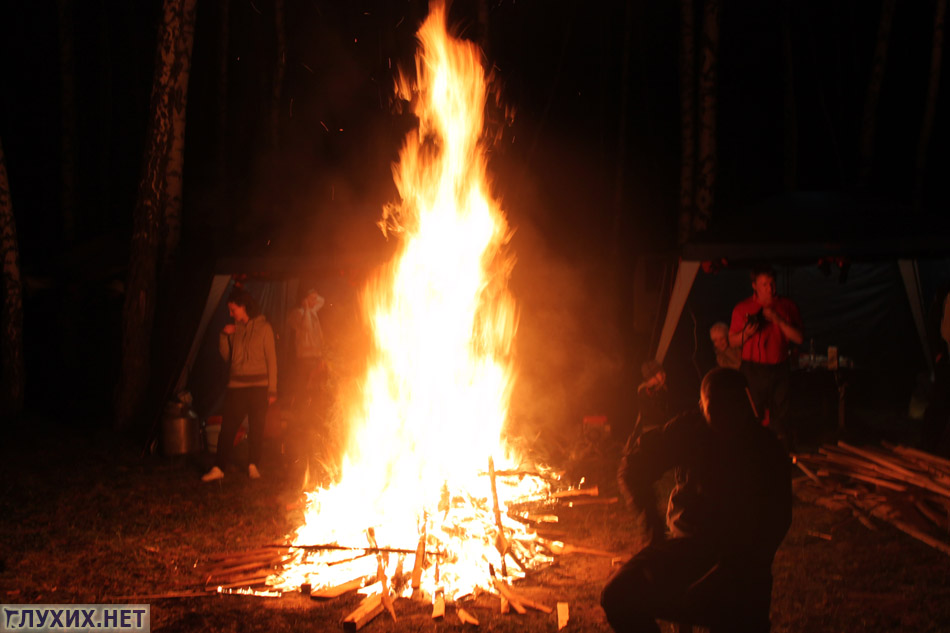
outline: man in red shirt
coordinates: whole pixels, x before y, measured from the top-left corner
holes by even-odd
[[[787,426],[789,372],[788,355],[788,342],[800,344],[803,338],[800,313],[795,303],[788,298],[776,296],[775,271],[768,267],[754,268],[751,274],[753,295],[739,303],[733,310],[729,335],[729,344],[741,347],[741,360],[740,371],[746,376],[757,414],[762,417],[768,409],[770,425],[789,450],[793,447],[794,440],[792,432]]]

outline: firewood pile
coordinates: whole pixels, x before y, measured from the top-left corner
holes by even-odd
[[[870,529],[876,529],[872,518],[886,522],[932,547],[950,555],[950,460],[917,449],[885,443],[878,447],[858,447],[839,441],[836,445],[824,445],[814,454],[798,454],[793,456],[794,463],[808,478],[802,482],[813,489],[815,503],[834,509],[848,508],[861,523]]]
[[[276,597],[282,594],[267,583],[268,579],[278,575],[284,567],[295,564],[293,552],[303,550],[316,556],[334,551],[343,563],[366,557],[376,557],[376,573],[352,578],[333,586],[311,588],[306,582],[298,588],[316,601],[330,601],[357,592],[365,596],[356,609],[345,615],[341,621],[344,631],[357,631],[385,611],[394,622],[398,620],[399,595],[431,606],[433,620],[440,621],[452,618],[463,624],[480,626],[473,607],[495,609],[502,614],[525,614],[530,610],[550,615],[558,631],[566,626],[569,618],[569,605],[565,601],[551,604],[529,597],[523,589],[516,588],[517,580],[534,575],[522,568],[518,570],[498,569],[487,563],[490,581],[488,586],[450,602],[440,589],[431,596],[419,586],[423,568],[438,568],[443,552],[426,550],[427,537],[423,533],[416,547],[406,549],[378,547],[372,527],[365,532],[367,546],[279,544],[242,552],[216,555],[197,567],[204,577],[203,588],[207,595],[229,593]],[[595,504],[612,504],[618,501],[616,497],[601,497],[597,487],[556,491],[543,498],[527,499],[510,505],[503,511],[494,498],[495,518],[503,536],[495,542],[504,562],[506,558],[520,568],[518,552],[536,548],[547,553],[552,560],[569,555],[585,555],[616,559],[619,554],[562,542],[564,531],[557,528],[558,510]],[[531,542],[527,543],[502,528],[501,511],[509,518],[533,529]],[[524,473],[495,471],[490,463],[489,473],[493,478],[525,476]],[[391,556],[399,556],[396,572],[386,576]],[[403,568],[403,558],[412,554],[412,560]]]

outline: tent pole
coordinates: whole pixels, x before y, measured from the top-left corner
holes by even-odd
[[[904,259],[899,259],[898,264],[900,272],[908,298],[915,326],[917,330],[932,381],[935,369],[933,356],[931,352],[924,319],[924,308],[920,286],[918,265],[916,260]]]
[[[680,260],[677,272],[656,353],[655,358],[658,362],[663,363],[691,289],[699,270],[700,262]]]

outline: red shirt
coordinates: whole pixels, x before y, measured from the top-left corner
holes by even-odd
[[[772,322],[760,328],[743,343],[741,357],[743,361],[767,364],[778,364],[787,360],[788,348],[788,340],[777,323]],[[747,323],[748,315],[760,312],[763,306],[752,296],[736,305],[732,313],[730,332],[735,333],[742,331]],[[796,304],[789,299],[782,297],[774,297],[770,307],[785,321],[797,329],[801,329],[801,317]]]

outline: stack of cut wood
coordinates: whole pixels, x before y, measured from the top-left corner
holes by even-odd
[[[211,556],[208,561],[199,567],[204,579],[203,585],[206,591],[224,591],[239,588],[251,590],[266,590],[265,582],[268,576],[274,574],[287,559],[287,549],[267,547],[235,553],[224,553]]]
[[[921,541],[950,555],[950,544],[946,541],[950,532],[950,460],[912,448],[884,443],[878,447],[857,447],[844,442],[820,447],[817,454],[799,454],[793,456],[794,462],[819,492],[816,502],[826,505],[849,508],[865,526],[874,529],[870,516],[885,521]]]

